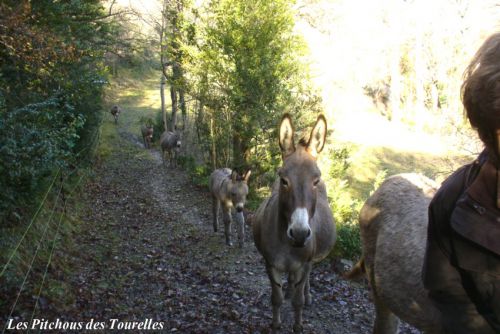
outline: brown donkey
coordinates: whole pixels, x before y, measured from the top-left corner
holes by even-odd
[[[399,174],[385,180],[364,205],[360,212],[359,220],[363,252],[362,258],[347,276],[348,279],[366,275],[371,287],[376,314],[373,330],[373,334],[394,334],[398,332],[399,318],[418,328],[427,334],[443,333],[439,312],[428,296],[422,282],[422,271],[427,237],[428,215],[428,206],[437,188],[435,182],[420,174]]]
[[[304,303],[309,304],[311,300],[309,288],[309,276],[313,262],[319,261],[326,257],[334,245],[336,237],[334,220],[327,201],[326,187],[321,178],[321,173],[316,162],[317,156],[323,149],[327,132],[327,123],[323,115],[319,116],[307,142],[301,140],[295,148],[294,133],[290,116],[285,114],[279,128],[279,142],[283,159],[283,165],[278,172],[279,177],[274,184],[271,196],[262,203],[255,214],[252,226],[255,245],[264,258],[267,272],[270,280],[272,291],[271,299],[273,312],[272,329],[277,330],[281,327],[280,308],[283,302],[282,281],[282,273],[288,273],[288,284],[292,289],[292,303],[295,315],[294,332],[302,331],[302,312]]]
[[[160,144],[162,152],[162,156],[163,164],[166,165],[167,159],[171,168],[173,166],[176,167],[177,165],[177,160],[180,150],[182,144],[181,135],[176,129],[175,132],[168,131],[164,131],[160,138]]]
[[[152,125],[142,125],[141,128],[141,132],[143,139],[144,145],[146,149],[149,149],[151,145],[153,137],[154,130]]]
[[[110,112],[114,118],[115,122],[115,124],[117,124],[119,115],[122,111],[122,110],[118,105],[114,105],[110,110]]]
[[[243,247],[244,239],[244,225],[243,210],[248,192],[248,180],[252,171],[248,170],[244,175],[239,175],[236,171],[226,168],[216,170],[211,174],[209,182],[209,188],[212,195],[213,203],[213,222],[214,232],[217,232],[218,226],[218,215],[219,209],[222,203],[223,215],[223,219],[225,231],[226,244],[230,246],[233,244],[230,239],[232,221],[231,212],[232,208],[236,208],[237,228],[239,247]]]

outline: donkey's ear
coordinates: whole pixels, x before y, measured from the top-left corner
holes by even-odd
[[[251,174],[251,170],[249,170],[244,174],[243,179],[245,183],[248,183],[249,178]]]
[[[323,115],[319,115],[315,125],[311,132],[307,147],[308,152],[314,157],[317,158],[318,154],[323,150],[326,139],[327,129],[327,123],[326,119]]]
[[[289,114],[285,114],[282,119],[279,128],[279,143],[281,150],[283,158],[291,154],[295,151],[294,136],[294,131],[291,119]]]
[[[233,169],[231,174],[231,178],[232,182],[236,182],[238,178],[238,172],[234,169]]]

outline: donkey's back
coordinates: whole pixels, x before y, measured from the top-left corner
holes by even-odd
[[[439,320],[439,313],[428,297],[423,285],[421,275],[425,252],[427,236],[428,214],[428,206],[438,184],[422,175],[414,174],[400,174],[388,178],[366,202],[361,210],[359,219],[363,249],[363,258],[349,275],[354,276],[362,269],[366,270],[366,275],[372,288],[376,314],[374,333],[381,334],[396,334],[399,323],[397,317],[428,333],[440,333]]]
[[[177,155],[180,149],[181,145],[181,137],[178,132],[164,131],[160,137],[160,147],[161,145],[163,163],[165,164],[166,160],[165,155],[168,155],[168,159],[171,166],[176,163]]]
[[[117,123],[119,114],[123,111],[122,110],[118,105],[113,105],[111,109],[110,108],[110,112],[114,118],[115,122],[116,123]]]
[[[170,131],[167,131],[163,132],[160,138],[160,140],[161,146],[163,150],[171,149],[175,148],[178,144],[178,142],[180,139],[180,137],[178,133]]]
[[[209,188],[211,192],[217,196],[220,200],[224,199],[229,196],[225,191],[224,183],[229,182],[232,170],[228,168],[221,168],[213,171],[210,176],[209,183]]]

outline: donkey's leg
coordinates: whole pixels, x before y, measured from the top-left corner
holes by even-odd
[[[306,280],[304,290],[305,305],[307,306],[311,305],[312,301],[310,290],[310,273],[309,273],[306,278]]]
[[[399,320],[385,304],[376,294],[375,290],[373,295],[376,313],[374,326],[373,329],[373,334],[397,334],[399,325]]]
[[[171,168],[172,166],[172,161],[171,154],[172,154],[170,150],[171,149],[167,149],[166,151],[167,155],[166,161],[167,159],[168,167]]]
[[[288,299],[292,297],[293,296],[294,286],[295,277],[293,272],[290,272],[288,273],[287,286],[285,290],[285,299]]]
[[[293,327],[293,331],[296,333],[301,333],[303,328],[302,323],[302,315],[304,303],[304,290],[306,283],[308,277],[311,270],[311,263],[306,263],[303,268],[294,273],[294,277],[297,281],[294,281],[294,293],[292,299],[292,305],[294,309],[295,321]]]
[[[212,195],[212,202],[213,220],[213,226],[214,232],[217,232],[218,228],[218,224],[220,203],[216,196]]]
[[[224,205],[222,206],[223,212],[224,229],[225,235],[226,243],[228,246],[232,246],[231,237],[231,226],[232,220],[231,213],[231,209]]]
[[[281,277],[281,273],[277,271],[277,270],[266,263],[266,269],[268,276],[270,280],[272,292],[271,293],[271,299],[273,316],[272,321],[272,326],[273,332],[279,330],[281,326],[281,320],[280,309],[283,302],[282,281]]]
[[[245,231],[245,224],[243,212],[237,212],[235,215],[236,223],[238,238],[238,244],[241,249],[244,245]]]

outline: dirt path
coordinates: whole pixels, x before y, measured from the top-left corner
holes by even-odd
[[[95,168],[96,178],[86,186],[83,223],[75,244],[75,251],[67,255],[74,271],[68,279],[76,292],[76,299],[73,305],[58,316],[63,320],[88,322],[92,319],[105,322],[106,329],[110,328],[112,318],[124,322],[151,320],[163,324],[163,332],[198,333],[268,333],[271,320],[270,288],[261,258],[253,245],[250,229],[246,230],[246,242],[243,249],[225,246],[222,230],[215,234],[212,230],[209,195],[206,189],[195,188],[183,171],[163,167],[157,150],[145,151],[135,135],[119,124],[117,141],[111,154]],[[344,281],[334,272],[332,263],[325,261],[313,269],[311,281],[314,304],[304,310],[305,333],[369,333],[374,309],[368,299],[369,292],[364,286]],[[283,333],[291,332],[292,312],[289,299],[282,308],[283,322]],[[407,328],[402,333],[418,333]]]

